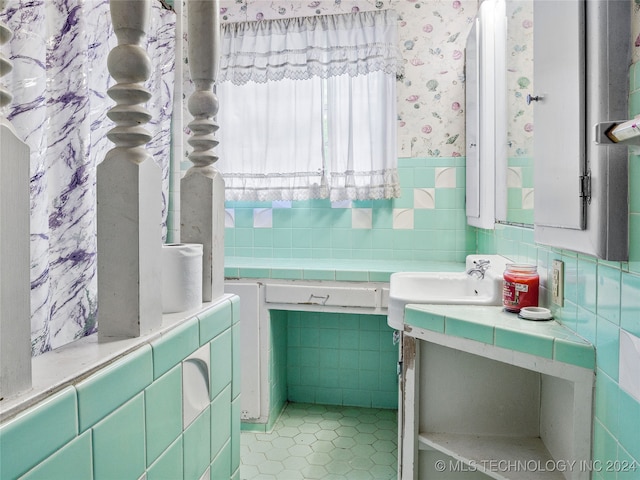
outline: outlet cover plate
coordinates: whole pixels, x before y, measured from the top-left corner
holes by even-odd
[[[560,260],[553,260],[551,283],[551,300],[552,304],[562,307],[564,304],[564,262]]]

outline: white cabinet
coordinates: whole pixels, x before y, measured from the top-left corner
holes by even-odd
[[[493,336],[494,345],[465,337],[476,328],[492,328],[481,315],[474,324],[473,309],[482,307],[467,307],[466,330],[460,328],[460,315],[454,318],[442,316],[443,327],[441,332],[406,324],[403,337],[402,408],[403,412],[399,438],[401,444],[399,474],[401,480],[487,479],[590,479],[592,403],[594,380],[593,369],[559,360],[565,346],[576,347],[577,358],[587,359],[594,352],[592,348],[553,321],[547,333],[542,325],[533,336],[549,342],[553,348],[551,358],[503,347],[496,344],[502,333]],[[433,320],[446,311],[446,307],[433,308],[424,314]],[[495,308],[498,320],[503,320],[505,313]],[[510,327],[500,323],[497,328],[508,332]],[[526,338],[521,335],[522,347],[526,350]],[[513,322],[524,322],[513,316]],[[513,331],[522,334],[515,326]]]

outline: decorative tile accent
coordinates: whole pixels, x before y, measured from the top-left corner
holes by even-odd
[[[331,202],[331,208],[336,209],[343,209],[352,208],[352,201],[350,200],[343,200],[341,201]]]
[[[284,200],[280,201],[273,201],[271,204],[273,209],[279,209],[292,208],[292,201],[288,200]]]
[[[261,208],[259,209],[253,209],[253,228],[272,228],[273,222],[272,208]]]
[[[76,390],[72,387],[68,388],[52,396],[40,404],[2,425],[0,429],[0,478],[16,478],[29,470],[72,440],[78,433]]]
[[[413,207],[416,209],[435,209],[435,188],[414,188],[414,202]]]
[[[414,229],[414,213],[413,209],[393,209],[393,229]]]
[[[619,377],[620,387],[626,391],[640,403],[640,338],[633,335],[621,329],[620,334],[620,347],[619,358],[620,366]]]
[[[507,188],[520,188],[523,186],[522,171],[522,167],[507,167]]]
[[[534,188],[522,188],[522,209],[527,210],[534,210]]]
[[[435,188],[454,188],[457,186],[456,177],[456,167],[437,167],[435,170]]]
[[[354,229],[372,229],[372,222],[373,214],[371,208],[356,208],[352,210],[352,223],[351,227]]]
[[[225,228],[234,228],[235,226],[235,209],[233,208],[226,208],[225,211]]]

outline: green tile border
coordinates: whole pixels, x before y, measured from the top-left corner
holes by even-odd
[[[494,330],[493,326],[486,325],[461,319],[453,318],[446,318],[445,323],[445,334],[475,340],[483,343],[490,344],[494,344]]]

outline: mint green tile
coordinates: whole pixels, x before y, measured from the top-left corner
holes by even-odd
[[[83,479],[91,479],[93,474],[92,459],[91,432],[85,432],[49,457],[25,475],[19,478],[22,480],[66,480],[74,478]]]
[[[136,479],[140,477],[145,470],[145,437],[144,414],[144,394],[141,393],[102,420],[93,427],[93,438],[94,480],[108,480],[129,478]]]
[[[546,358],[553,358],[553,337],[538,336],[527,332],[506,329],[502,327],[495,327],[495,345],[501,347]]]
[[[18,477],[37,465],[76,437],[78,433],[77,408],[76,393],[74,387],[69,387],[55,394],[0,426],[0,478],[9,479]]]
[[[458,194],[457,189],[453,188],[435,188],[435,203],[436,209],[452,209],[456,208],[457,198]]]
[[[146,480],[182,480],[184,471],[183,452],[183,442],[182,435],[176,439],[148,469],[146,475]]]
[[[311,248],[312,242],[313,230],[310,228],[297,228],[292,230],[292,248]]]
[[[595,351],[592,345],[584,343],[580,343],[566,340],[557,337],[554,341],[554,359],[562,362],[571,364],[586,368],[593,369],[595,368]]]
[[[392,235],[392,243],[394,251],[401,250],[411,250],[415,247],[414,240],[415,236],[413,230],[393,230]]]
[[[235,227],[248,228],[253,228],[253,208],[249,208],[235,208]]]
[[[235,323],[232,327],[232,398],[235,400],[239,395],[241,391],[241,341],[240,343],[241,334],[240,323]]]
[[[596,379],[594,405],[594,416],[614,435],[618,435],[619,415],[619,401],[620,389],[617,383],[601,370],[597,370]]]
[[[398,175],[400,182],[401,187],[404,188],[414,187],[414,167],[399,167],[398,170]]]
[[[577,270],[575,280],[568,280],[565,274],[565,284],[570,282],[574,283],[574,288],[576,292],[577,303],[583,308],[595,313],[597,308],[597,287],[598,283],[597,270],[597,264],[591,259],[578,258],[577,263]]]
[[[230,327],[212,340],[210,344],[211,363],[210,378],[210,391],[211,399],[215,398],[232,381],[232,361],[233,357],[232,340],[232,329]]]
[[[325,270],[303,269],[303,279],[308,280],[335,280],[335,270]]]
[[[622,446],[618,450],[618,464],[621,468],[618,472],[618,476],[617,480],[637,480],[638,476],[640,473],[640,460],[634,459]]]
[[[235,295],[230,298],[231,303],[231,307],[232,325],[238,323],[240,320],[240,300],[239,296]]]
[[[640,154],[630,154],[629,167],[628,166],[629,182],[629,211],[635,213],[640,213]]]
[[[231,388],[228,386],[214,398],[211,404],[211,459],[214,460],[217,455],[231,438],[232,410]]]
[[[388,272],[369,271],[369,281],[374,282],[386,282],[386,283],[390,282],[390,277],[393,272],[388,271]]]
[[[240,468],[240,454],[241,432],[240,426],[241,410],[241,400],[239,396],[232,400],[231,409],[231,469],[233,473]]]
[[[184,431],[183,440],[184,472],[184,480],[199,480],[202,475],[210,464],[211,452],[210,441],[211,443],[211,416],[210,409],[206,408]]]
[[[621,320],[620,324],[623,329],[635,335],[640,337],[640,276],[634,274],[623,272],[622,276],[621,293]]]
[[[409,308],[405,308],[405,323],[417,327],[441,333],[444,333],[445,329],[445,319],[443,316]]]
[[[380,387],[379,380],[379,374],[377,370],[360,370],[358,376],[358,385],[361,390],[365,391],[370,393],[371,397],[373,396],[373,392],[378,391]]]
[[[154,378],[158,378],[165,373],[178,364],[193,352],[198,349],[200,345],[199,334],[199,322],[197,317],[193,317],[177,327],[164,334],[157,340],[152,341],[151,345],[153,352],[153,366]]]
[[[125,403],[125,402],[144,390],[153,380],[153,372],[152,349],[150,345],[144,345],[138,349],[106,367],[90,377],[76,385],[78,400],[79,419],[80,431],[84,431]]]
[[[483,343],[492,344],[494,343],[494,331],[493,326],[480,324],[475,322],[466,321],[461,319],[447,317],[445,320],[445,334],[475,340]]]
[[[232,318],[232,303],[229,301],[223,301],[208,309],[198,315],[199,325],[199,331],[200,347],[231,326]]]
[[[218,480],[230,478],[231,474],[231,443],[229,440],[223,447],[211,464],[210,475],[210,480]]]
[[[420,188],[427,188],[435,186],[435,167],[415,167],[414,170],[414,186]]]
[[[339,229],[350,229],[352,224],[352,215],[351,208],[331,208],[331,216],[332,228]]]
[[[598,368],[602,369],[606,373],[615,380],[618,381],[619,345],[619,327],[605,319],[598,317],[597,322],[596,342],[597,362]]]
[[[145,416],[147,465],[153,463],[167,447],[175,441],[182,432],[182,414],[183,410],[182,395],[182,366],[179,364],[156,380],[145,390]]]
[[[235,247],[253,247],[254,243],[253,241],[254,237],[254,228],[239,228],[236,222],[235,235]]]
[[[364,390],[347,389],[343,389],[343,405],[347,406],[366,407],[371,407],[371,392]]]
[[[239,268],[239,274],[240,278],[270,278],[271,270],[267,268]]]
[[[401,196],[397,198],[393,199],[393,208],[413,208],[414,204],[414,186],[407,184],[403,184],[401,180]]]
[[[224,275],[226,279],[231,279],[240,278],[239,272],[239,268],[225,267],[224,271]]]
[[[612,467],[617,458],[617,443],[615,439],[605,427],[597,420],[594,421],[593,436],[593,459],[598,468],[598,473],[602,474],[602,478],[608,480],[616,478],[616,473],[611,467],[611,470],[607,469],[607,465]]]
[[[635,459],[640,459],[640,403],[623,390],[620,390],[619,403],[619,421],[618,440],[624,449],[628,451]]]
[[[629,213],[629,271],[640,274],[640,213]]]
[[[640,114],[640,91],[634,91],[636,92],[632,92],[629,96],[629,111],[630,115],[634,117],[639,114]]]
[[[272,229],[268,228],[258,228],[254,230],[254,247],[273,247],[273,233]]]
[[[599,263],[597,270],[597,303],[597,313],[599,317],[602,317],[616,324],[620,325],[620,301],[621,271],[617,268],[612,268]]]
[[[271,268],[271,278],[277,279],[298,280],[303,279],[303,269],[276,268]]]
[[[337,281],[352,281],[365,282],[369,281],[369,276],[367,271],[357,271],[341,270],[337,270],[335,273]]]
[[[273,233],[273,244],[274,248],[292,248],[292,229],[288,228],[289,229],[279,228],[274,228]]]

